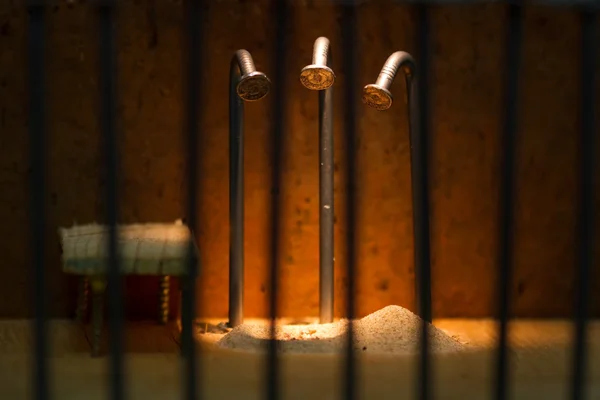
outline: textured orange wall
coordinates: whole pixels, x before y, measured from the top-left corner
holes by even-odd
[[[432,11],[433,41],[433,139],[432,196],[433,295],[435,316],[489,316],[493,311],[496,214],[505,12],[501,5],[435,7]],[[575,205],[577,198],[579,29],[575,12],[529,7],[525,15],[518,164],[517,246],[514,311],[523,316],[558,316],[570,314],[573,301]],[[182,137],[182,7],[176,0],[134,0],[122,3],[119,18],[120,117],[122,160],[121,216],[124,222],[171,221],[184,216],[186,176]],[[97,116],[97,40],[92,9],[86,3],[67,7],[63,1],[48,14],[48,118],[49,134],[47,258],[51,313],[57,317],[71,313],[74,303],[74,281],[60,273],[57,227],[102,220],[102,169]],[[339,18],[334,8],[305,1],[293,9],[287,81],[283,83],[288,93],[284,185],[282,194],[285,225],[282,237],[282,313],[293,317],[318,314],[318,185],[317,94],[302,88],[297,75],[310,60],[313,40],[323,34],[332,40],[334,68],[337,74],[335,122],[336,180],[336,266],[337,314],[342,315],[344,288],[344,151],[341,101],[344,85]],[[359,249],[358,311],[361,315],[391,303],[413,308],[412,232],[407,117],[402,79],[394,87],[397,101],[388,113],[358,107],[358,143]],[[238,47],[251,51],[259,69],[272,76],[273,27],[265,0],[214,2],[208,21],[206,55],[204,88],[205,104],[201,117],[199,204],[199,241],[202,257],[198,304],[204,316],[227,315],[228,242],[227,86],[229,58]],[[0,302],[0,317],[20,317],[28,314],[28,185],[26,56],[27,16],[23,10],[4,1],[0,7],[0,223],[1,291],[9,301]],[[246,106],[246,315],[266,315],[268,249],[270,100]],[[357,49],[360,57],[356,91],[374,80],[387,56],[398,49],[413,51],[415,17],[411,7],[377,2],[360,6]],[[127,280],[128,315],[132,318],[152,317],[156,310],[156,279],[135,277]]]

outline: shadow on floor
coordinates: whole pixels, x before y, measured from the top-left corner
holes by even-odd
[[[128,353],[177,353],[181,350],[176,339],[179,335],[175,322],[162,326],[153,321],[143,322],[127,323],[124,332],[124,351]],[[91,353],[91,326],[82,324],[69,320],[53,320],[48,322],[48,334],[51,356],[57,356],[76,353]],[[0,355],[17,354],[28,354],[33,347],[33,335],[32,324],[30,320],[9,320],[0,322]],[[108,354],[108,326],[105,324],[101,339],[101,354]]]

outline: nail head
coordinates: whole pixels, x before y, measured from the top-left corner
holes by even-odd
[[[365,86],[363,90],[362,101],[369,106],[381,111],[389,109],[392,105],[393,99],[392,95],[390,91],[378,85],[374,84],[370,84]]]
[[[326,66],[314,65],[310,65],[302,69],[300,76],[301,83],[307,88],[311,90],[324,90],[332,86],[335,80],[335,75],[331,68]]]
[[[256,101],[261,99],[267,95],[270,89],[271,83],[267,76],[263,73],[259,72],[254,72],[241,77],[236,89],[236,90],[239,97],[246,101]]]

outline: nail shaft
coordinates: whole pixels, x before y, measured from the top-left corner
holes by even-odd
[[[425,102],[419,96],[419,83],[417,79],[416,64],[413,58],[408,52],[398,51],[388,57],[374,85],[367,85],[364,90],[363,101],[376,109],[385,110],[391,106],[392,100],[390,89],[398,71],[403,70],[405,77],[408,94],[409,122],[409,136],[411,156],[411,174],[413,217],[414,249],[415,281],[415,290],[417,302],[417,312],[420,317],[427,322],[431,322],[430,253],[429,220],[428,160],[427,121],[423,119]],[[426,10],[420,10],[420,17],[426,22]],[[421,45],[426,50],[427,45]]]
[[[333,130],[333,90],[332,86],[335,80],[335,75],[329,66],[330,60],[330,40],[325,37],[319,37],[314,41],[312,64],[303,68],[300,74],[300,80],[307,89],[319,91],[319,208],[320,212],[319,229],[320,233],[319,238],[319,314],[321,323],[329,323],[333,321],[334,299],[334,239],[333,235],[334,205],[333,187],[334,175]]]
[[[240,325],[243,321],[244,270],[244,128],[244,102],[238,95],[236,91],[237,85],[240,79],[240,66],[245,65],[249,68],[248,56],[243,64],[242,59],[244,55],[250,56],[248,52],[241,50],[232,58],[230,68],[229,113],[229,205],[230,231],[229,286],[229,324],[233,327]]]
[[[257,71],[251,55],[247,50],[237,50],[230,63],[229,102],[229,200],[230,234],[229,281],[229,326],[239,326],[243,321],[244,269],[244,101],[254,101],[259,100],[266,96],[270,88],[270,82],[265,74]]]
[[[236,51],[234,59],[239,67],[242,75],[247,75],[257,71],[252,57],[250,53],[246,50],[241,49]]]
[[[312,64],[320,66],[328,66],[328,59],[330,48],[330,42],[328,38],[324,37],[319,37],[315,42],[313,48],[313,55]]]
[[[320,251],[320,305],[320,323],[329,323],[333,321],[334,309],[334,185],[334,161],[333,138],[333,86],[319,92],[319,131],[320,151],[319,155],[320,163],[319,173],[320,191],[319,197],[320,215],[320,239],[319,243]]]
[[[411,76],[414,75],[416,66],[414,60],[410,54],[402,51],[398,51],[389,56],[381,70],[376,82],[376,84],[388,90],[390,90],[392,84],[400,68],[402,68],[407,76]]]

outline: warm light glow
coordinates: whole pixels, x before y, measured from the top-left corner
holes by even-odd
[[[373,353],[386,355],[414,354],[418,352],[419,334],[423,322],[419,317],[408,310],[398,306],[388,306],[359,320],[355,320],[353,326],[354,339],[353,346],[356,351],[362,353]],[[318,324],[316,319],[309,320],[307,324],[295,324],[288,320],[283,319],[276,322],[275,337],[279,351],[293,353],[339,353],[346,347],[348,320],[343,319],[327,324]],[[271,326],[267,320],[246,320],[245,323],[233,329],[224,329],[224,325],[203,323],[197,323],[197,336],[201,341],[215,344],[220,348],[250,351],[265,351],[271,336]],[[433,352],[443,353],[460,351],[465,348],[462,343],[431,325],[429,330]]]

